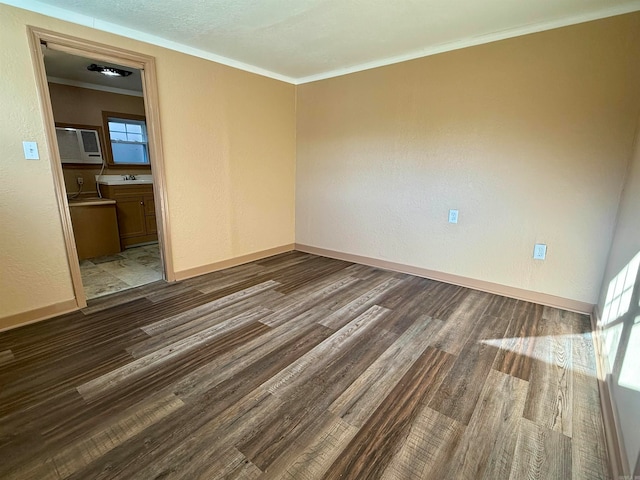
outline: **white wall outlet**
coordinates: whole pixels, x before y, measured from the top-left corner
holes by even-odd
[[[448,219],[449,223],[457,224],[458,222],[458,210],[456,209],[451,209],[450,211],[449,209],[449,214]]]
[[[546,254],[547,248],[546,244],[535,244],[534,247],[533,258],[536,259],[543,260],[546,258]]]
[[[80,187],[81,186],[84,184],[84,178],[82,176],[78,176],[77,179],[77,183]]]
[[[28,141],[23,141],[23,145],[24,155],[25,159],[30,160],[38,160],[39,158],[38,148],[36,142]]]

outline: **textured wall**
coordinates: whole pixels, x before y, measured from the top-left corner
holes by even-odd
[[[617,407],[629,462],[632,471],[640,450],[640,370],[640,277],[639,272],[640,256],[640,142],[638,138],[622,197],[612,246],[606,269],[598,308],[606,324],[602,326],[609,373],[612,374],[613,394]],[[625,282],[616,286],[615,278],[624,278]],[[612,306],[618,309],[611,313]],[[636,295],[626,296],[634,291]]]
[[[502,41],[300,86],[297,99],[296,243],[382,259],[596,304],[626,166],[630,157],[640,100],[640,14],[632,14]],[[535,242],[548,244],[547,260],[542,262],[531,259]],[[449,208],[461,211],[458,225],[446,223]]]
[[[174,267],[179,271],[291,243],[294,238],[295,115],[295,86],[233,69],[208,61],[60,21],[0,4],[0,70],[2,74],[0,129],[1,174],[0,195],[2,221],[1,248],[0,318],[71,299],[73,295],[44,137],[43,119],[40,112],[32,63],[28,48],[26,25],[31,25],[152,55],[156,58],[167,184],[172,232]],[[23,161],[21,141],[26,139],[38,141],[42,158],[37,162]]]
[[[640,251],[640,132],[639,128],[634,151],[629,166],[620,202],[614,236],[606,267],[598,304],[599,312],[603,313],[609,283]],[[640,128],[640,120],[638,124]]]
[[[0,124],[0,317],[68,300],[74,297],[64,244],[62,229],[55,197],[50,163],[45,144],[45,138],[24,21],[15,14],[20,11],[0,5],[0,103],[1,107]],[[37,161],[27,161],[23,159],[22,140],[37,141],[41,159]]]
[[[144,99],[140,97],[59,84],[49,82],[49,87],[54,118],[56,122],[103,126],[102,111],[107,111],[140,115],[145,115]]]

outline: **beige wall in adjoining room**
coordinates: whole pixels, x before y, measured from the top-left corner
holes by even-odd
[[[296,243],[380,259],[595,304],[604,270],[625,170],[631,153],[640,99],[640,14],[635,13],[478,46],[299,86],[297,100]],[[531,259],[535,242],[548,244],[546,261]],[[447,222],[448,209],[459,209],[459,224]]]
[[[140,115],[145,116],[144,98],[140,97],[53,83],[48,83],[52,107],[55,122],[93,126],[99,126],[104,130],[102,111]],[[101,170],[100,164],[94,167],[85,166],[79,167],[67,164],[62,166],[67,193],[76,193],[78,189],[77,178],[81,176],[84,180],[82,192],[88,195],[97,195],[95,177]],[[102,173],[111,175],[142,174],[150,174],[152,170],[138,167],[131,169],[126,167],[114,168],[107,168]],[[105,136],[104,141],[108,139],[107,132],[104,132]]]
[[[294,238],[295,118],[295,86],[169,50],[61,21],[0,4],[0,103],[2,110],[0,117],[0,207],[2,229],[0,235],[0,319],[71,300],[73,293],[60,224],[33,67],[28,44],[27,24],[154,56],[156,60],[169,210],[171,223],[172,257],[177,272],[292,243]],[[39,161],[23,160],[22,140],[37,140],[41,157]]]
[[[102,111],[107,111],[145,116],[144,99],[141,97],[60,84],[54,83],[48,83],[55,122],[83,124],[103,127]]]
[[[631,472],[640,453],[640,365],[640,193],[640,128],[636,140],[636,146],[621,199],[615,231],[598,305],[601,332],[606,360],[605,364],[611,381],[612,393],[616,406]]]

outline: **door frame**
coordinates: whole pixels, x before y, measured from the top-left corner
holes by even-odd
[[[164,271],[164,279],[169,282],[174,282],[176,278],[172,260],[170,221],[166,188],[166,177],[163,156],[155,57],[31,26],[27,26],[27,31],[41,109],[44,121],[46,139],[53,177],[56,197],[61,220],[65,245],[77,308],[84,308],[87,304],[84,290],[66,193],[64,178],[57,142],[54,119],[41,44],[46,43],[48,48],[101,61],[117,64],[141,70],[151,168],[154,179],[154,195],[159,242]]]

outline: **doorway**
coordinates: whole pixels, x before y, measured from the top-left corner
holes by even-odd
[[[30,39],[47,133],[48,146],[77,306],[81,308],[91,299],[160,280],[174,281],[168,234],[168,218],[153,58],[119,49],[62,35],[31,28]]]

